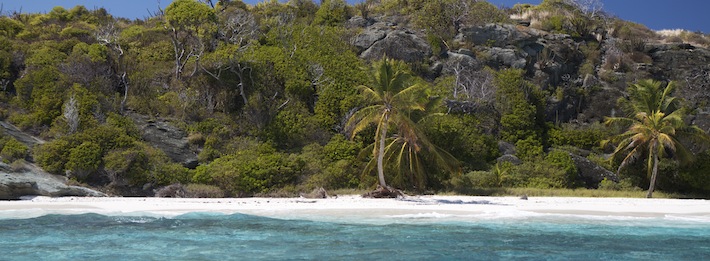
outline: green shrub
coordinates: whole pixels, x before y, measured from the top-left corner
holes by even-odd
[[[219,187],[211,185],[201,184],[196,184],[192,183],[194,184],[189,184],[184,187],[187,192],[187,196],[193,198],[224,198],[225,194]]]
[[[13,138],[7,138],[3,145],[2,143],[2,148],[0,152],[0,156],[5,163],[10,163],[16,160],[23,159],[27,157],[29,152],[28,147]]]
[[[546,161],[540,161],[536,162],[524,162],[523,164],[515,166],[511,165],[506,166],[504,170],[499,172],[499,179],[503,187],[518,187],[541,188],[567,188],[570,183],[568,176],[564,169],[551,164]]]
[[[578,171],[576,166],[571,156],[567,152],[559,150],[553,150],[545,157],[545,161],[549,164],[555,166],[560,169],[564,171],[566,177],[565,178],[566,182],[565,187],[570,188],[578,186],[580,184],[576,184],[576,179],[578,175]]]
[[[63,175],[64,173],[65,165],[68,161],[71,145],[68,140],[60,138],[35,147],[34,152],[34,156],[35,160],[39,165],[41,167],[48,172],[55,174]]]
[[[627,179],[623,179],[619,182],[615,182],[611,180],[604,178],[600,183],[598,189],[601,190],[607,190],[620,191],[624,190],[629,191],[640,191],[641,189],[633,185],[631,181]]]
[[[97,171],[102,163],[102,149],[99,144],[93,142],[87,141],[74,148],[69,151],[69,158],[66,164],[66,169],[71,171],[73,176],[79,181],[85,181],[89,179],[89,175]]]
[[[516,148],[516,156],[522,160],[527,161],[532,161],[537,159],[544,155],[543,147],[541,143],[537,140],[532,137],[525,138],[527,139],[517,141],[515,144]]]
[[[273,148],[268,148],[240,150],[236,153],[219,158],[207,165],[198,166],[192,178],[193,182],[217,185],[230,195],[235,196],[244,196],[253,195],[257,193],[265,193],[272,189],[277,189],[295,181],[303,168],[304,163],[300,160],[292,158],[285,154],[276,152]]]

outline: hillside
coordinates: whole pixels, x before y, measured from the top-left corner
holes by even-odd
[[[686,32],[653,32],[642,25],[613,18],[598,10],[566,0],[546,0],[537,6],[521,4],[504,11],[482,0],[396,0],[368,1],[352,6],[341,0],[323,0],[320,6],[310,0],[272,1],[251,6],[238,1],[217,1],[214,6],[193,0],[178,0],[145,20],[116,19],[104,9],[90,10],[80,5],[69,10],[59,7],[46,14],[11,13],[0,17],[0,113],[6,130],[0,142],[0,156],[5,163],[18,166],[34,163],[46,171],[109,194],[128,196],[182,196],[205,197],[271,195],[295,195],[321,187],[329,190],[347,188],[373,189],[381,172],[391,186],[413,193],[452,191],[467,194],[479,188],[513,187],[645,190],[649,187],[651,156],[640,151],[629,161],[611,156],[619,141],[614,138],[629,127],[603,124],[610,117],[634,117],[635,86],[652,82],[662,87],[670,83],[673,109],[682,123],[710,132],[710,51],[709,35]],[[659,151],[656,190],[702,197],[710,197],[710,154],[705,143],[680,135],[677,142],[688,148],[694,157],[687,157],[673,146]],[[417,91],[405,91],[409,109],[395,112],[384,95],[386,111],[393,111],[392,123],[363,116],[376,97],[366,91],[386,84],[383,77],[401,77],[403,87],[414,86]],[[10,123],[23,132],[13,132]],[[396,74],[386,73],[390,65]]]

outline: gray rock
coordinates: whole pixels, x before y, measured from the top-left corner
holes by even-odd
[[[10,166],[0,162],[0,199],[5,200],[10,200],[19,199],[24,196],[47,196],[51,197],[72,196],[104,197],[107,194],[86,188],[77,186],[71,186],[66,184],[67,180],[65,177],[51,174],[44,171],[40,168],[33,164],[27,163],[14,163],[13,165],[21,164],[21,166]]]
[[[21,143],[31,148],[33,146],[39,144],[43,144],[45,141],[38,138],[30,135],[21,131],[15,126],[5,121],[0,121],[0,126],[6,135],[10,136],[14,138]]]
[[[521,47],[528,43],[535,42],[542,37],[550,34],[544,31],[526,27],[521,27],[510,24],[486,24],[486,25],[462,28],[454,41],[472,43],[476,45],[482,45],[494,47],[504,47],[512,44]]]
[[[454,74],[455,70],[477,71],[483,68],[483,64],[472,56],[464,54],[452,52],[447,52],[447,58],[442,61],[442,74]]]
[[[498,163],[509,162],[514,165],[519,165],[523,163],[517,156],[508,154],[500,157],[496,160]]]
[[[197,153],[190,148],[186,133],[180,129],[174,126],[164,119],[152,120],[145,116],[132,113],[130,116],[142,132],[142,138],[151,145],[161,150],[174,162],[180,163],[187,168],[194,168],[198,165]]]
[[[183,185],[178,183],[170,185],[161,188],[156,191],[155,196],[156,197],[180,198],[184,198],[187,197],[187,191]]]
[[[504,141],[499,141],[498,143],[498,147],[501,154],[502,155],[513,155],[517,152],[516,151],[515,145]]]
[[[584,157],[569,153],[572,159],[577,168],[578,172],[578,179],[583,183],[586,188],[590,188],[594,189],[598,188],[600,182],[605,179],[611,180],[615,182],[619,182],[618,176],[614,173],[600,166]]]
[[[509,49],[497,47],[493,47],[491,48],[487,48],[486,50],[489,57],[488,64],[493,67],[500,68],[501,66],[519,69],[525,68],[527,63],[526,58],[527,54],[514,49]]]
[[[380,59],[384,56],[398,60],[409,62],[420,62],[432,55],[432,49],[426,41],[418,36],[408,31],[399,29],[388,33],[385,37],[380,40],[376,41],[367,49],[360,54],[361,59],[376,60]],[[372,39],[377,38],[380,34],[373,34]],[[365,43],[368,42],[364,40],[361,42]]]
[[[368,29],[357,35],[353,40],[352,44],[357,48],[359,53],[361,53],[371,47],[374,43],[383,39],[387,36],[388,33],[393,30],[387,24],[383,23],[376,23],[368,28]]]

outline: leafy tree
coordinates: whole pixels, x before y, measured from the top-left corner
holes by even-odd
[[[336,26],[341,25],[347,18],[347,3],[343,0],[322,0],[320,7],[316,13],[313,22],[314,25]]]
[[[216,29],[215,25],[217,18],[214,10],[205,4],[194,0],[175,0],[165,10],[164,15],[170,34],[174,51],[175,67],[175,75],[178,80],[182,77],[183,70],[187,62],[192,58],[198,64],[200,58],[208,47],[208,42],[212,36]],[[197,64],[191,75],[194,75],[198,68]]]
[[[544,145],[545,141],[545,135],[547,127],[544,120],[544,114],[545,104],[544,95],[538,86],[532,84],[526,81],[523,76],[524,71],[517,69],[506,69],[497,72],[494,79],[494,83],[498,88],[496,95],[496,108],[501,115],[500,123],[502,128],[501,133],[502,138],[509,142],[515,142],[529,138],[533,138]]]
[[[685,162],[692,160],[692,153],[686,149],[679,139],[685,138],[708,142],[710,140],[703,130],[693,125],[688,126],[684,121],[684,110],[678,108],[678,100],[671,95],[674,90],[674,86],[672,82],[662,88],[659,82],[645,80],[630,86],[630,107],[634,109],[632,117],[611,117],[604,120],[607,125],[622,124],[629,127],[625,132],[614,137],[610,140],[618,144],[613,153],[612,159],[623,156],[618,172],[633,161],[642,157],[647,157],[646,167],[650,182],[647,197],[652,197],[658,173],[659,158],[668,157]]]

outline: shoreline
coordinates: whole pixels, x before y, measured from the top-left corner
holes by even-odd
[[[58,198],[40,197],[16,201],[0,201],[0,219],[20,219],[37,217],[52,214],[85,214],[90,213],[121,216],[144,215],[163,217],[173,217],[189,213],[201,212],[227,214],[242,214],[284,219],[301,219],[331,221],[346,219],[376,220],[391,218],[399,218],[420,220],[436,219],[470,220],[551,216],[582,216],[595,219],[633,218],[662,218],[673,217],[710,223],[710,200],[666,199],[608,198],[548,197],[531,197],[526,200],[513,197],[457,196],[413,196],[400,199],[369,199],[354,195],[347,195],[336,198],[320,199],[292,198],[191,198],[63,197]]]

